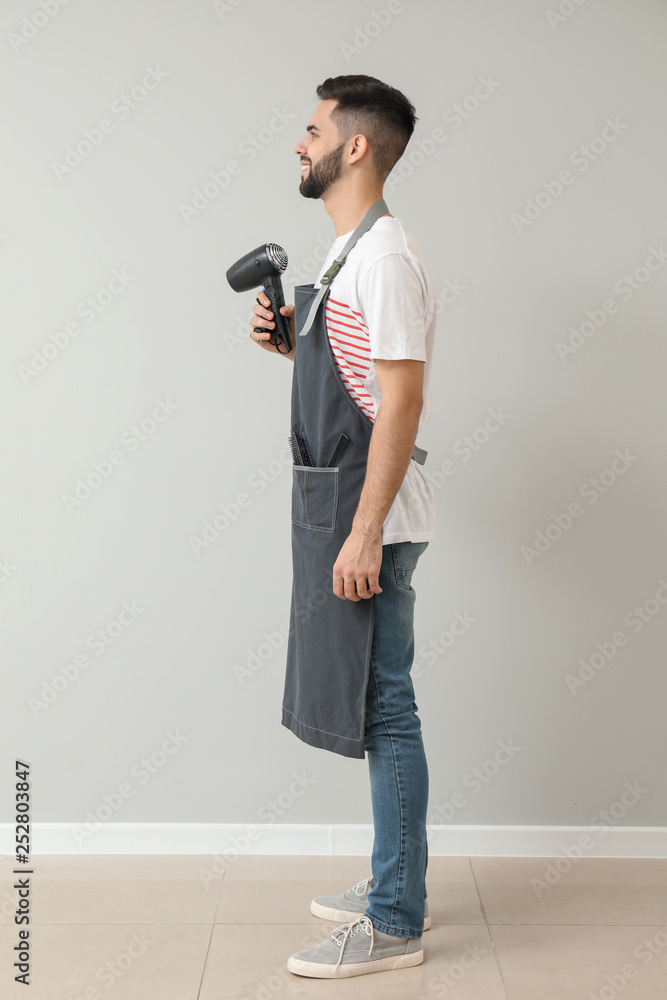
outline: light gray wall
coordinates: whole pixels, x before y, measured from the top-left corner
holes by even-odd
[[[665,265],[651,254],[667,245],[664,46],[667,10],[651,0],[566,3],[548,2],[302,2],[131,0],[30,4],[7,0],[0,11],[3,144],[0,257],[3,285],[1,605],[4,661],[2,814],[11,820],[8,761],[19,756],[32,762],[35,822],[80,822],[127,782],[114,822],[261,823],[261,807],[287,790],[297,772],[313,782],[278,819],[281,823],[371,823],[367,765],[308,747],[280,725],[290,573],[289,362],[260,352],[247,336],[254,296],[231,291],[224,272],[237,257],[266,240],[281,243],[290,255],[285,287],[313,279],[335,233],[321,203],[300,198],[297,144],[316,105],[315,86],[331,74],[366,72],[398,87],[414,102],[420,120],[410,145],[385,186],[386,203],[423,244],[441,299],[434,370],[435,412],[421,439],[436,486],[438,531],[415,576],[417,647],[415,685],[430,766],[430,818],[454,796],[453,824],[585,825],[636,780],[645,791],[620,822],[636,827],[664,825],[664,729],[667,544],[665,536]],[[87,498],[69,511],[63,498],[114,451],[123,459]],[[242,493],[248,504],[198,553],[190,540]],[[188,221],[182,207],[231,160],[239,168]],[[110,123],[78,166],[60,173],[56,163],[105,117]],[[572,693],[566,682],[599,644],[617,651]],[[146,778],[137,764],[158,751],[170,731],[187,739]],[[119,105],[150,69],[154,88],[129,112]],[[594,314],[579,347],[561,359],[558,350],[587,319]],[[102,654],[88,646],[89,636],[108,628],[117,633]],[[550,524],[551,541],[531,561],[523,553]],[[241,683],[234,670],[252,654],[266,659]],[[534,220],[520,229],[515,218],[542,192]],[[581,515],[560,530],[553,519],[578,501]],[[489,764],[503,740],[519,748],[504,764]],[[457,615],[475,620],[458,638],[447,632]],[[128,285],[106,296],[113,271],[126,272]],[[89,322],[79,306],[98,295],[101,311]],[[142,610],[113,629],[124,603]],[[482,429],[492,410],[506,415],[493,431]],[[467,460],[460,443],[468,434],[479,442]],[[626,616],[643,605],[646,621],[633,626]],[[251,160],[247,137],[260,136],[261,149]],[[59,676],[55,700],[35,709]],[[127,432],[147,420],[143,442]],[[83,653],[89,665],[62,674]],[[612,472],[617,452],[633,458]],[[482,785],[470,776],[487,762]],[[579,148],[593,150],[586,170]]]

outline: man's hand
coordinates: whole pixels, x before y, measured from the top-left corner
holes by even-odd
[[[253,313],[250,319],[252,329],[250,333],[251,338],[261,346],[264,350],[283,355],[293,361],[295,353],[296,342],[295,333],[295,306],[290,304],[281,307],[280,312],[288,320],[292,342],[292,349],[289,353],[284,351],[284,344],[281,350],[274,344],[269,343],[275,329],[274,313],[267,308],[271,305],[269,297],[260,289],[256,295],[260,302],[253,307]],[[266,328],[272,332],[266,333],[260,333],[256,327]]]
[[[333,567],[333,590],[335,595],[344,600],[358,601],[364,598],[371,598],[373,594],[381,593],[382,589],[379,585],[379,575],[382,562],[382,540],[381,531],[371,534],[365,533],[353,527],[343,546]]]

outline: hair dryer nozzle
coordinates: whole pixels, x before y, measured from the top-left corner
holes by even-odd
[[[268,257],[280,273],[284,272],[287,267],[288,261],[287,255],[283,248],[277,244],[273,243],[266,244],[266,253]]]

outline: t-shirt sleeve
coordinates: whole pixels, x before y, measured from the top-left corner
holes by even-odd
[[[380,258],[372,264],[362,279],[359,295],[362,312],[369,333],[371,358],[394,360],[407,359],[426,361],[427,295],[425,285],[417,263],[404,253],[390,253]]]

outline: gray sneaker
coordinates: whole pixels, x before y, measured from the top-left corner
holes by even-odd
[[[368,904],[368,895],[374,883],[373,877],[370,876],[348,890],[344,894],[336,896],[317,896],[311,902],[311,912],[315,915],[324,919],[348,921],[359,915],[364,913]],[[425,900],[424,931],[430,927],[431,921],[428,905],[428,900]]]
[[[409,938],[386,934],[376,929],[368,917],[363,914],[335,929],[329,938],[309,948],[292,954],[287,961],[287,969],[294,974],[318,978],[346,978],[375,972],[399,969],[423,964],[424,954],[421,944],[423,935],[418,938]],[[370,936],[370,948],[367,942]]]

